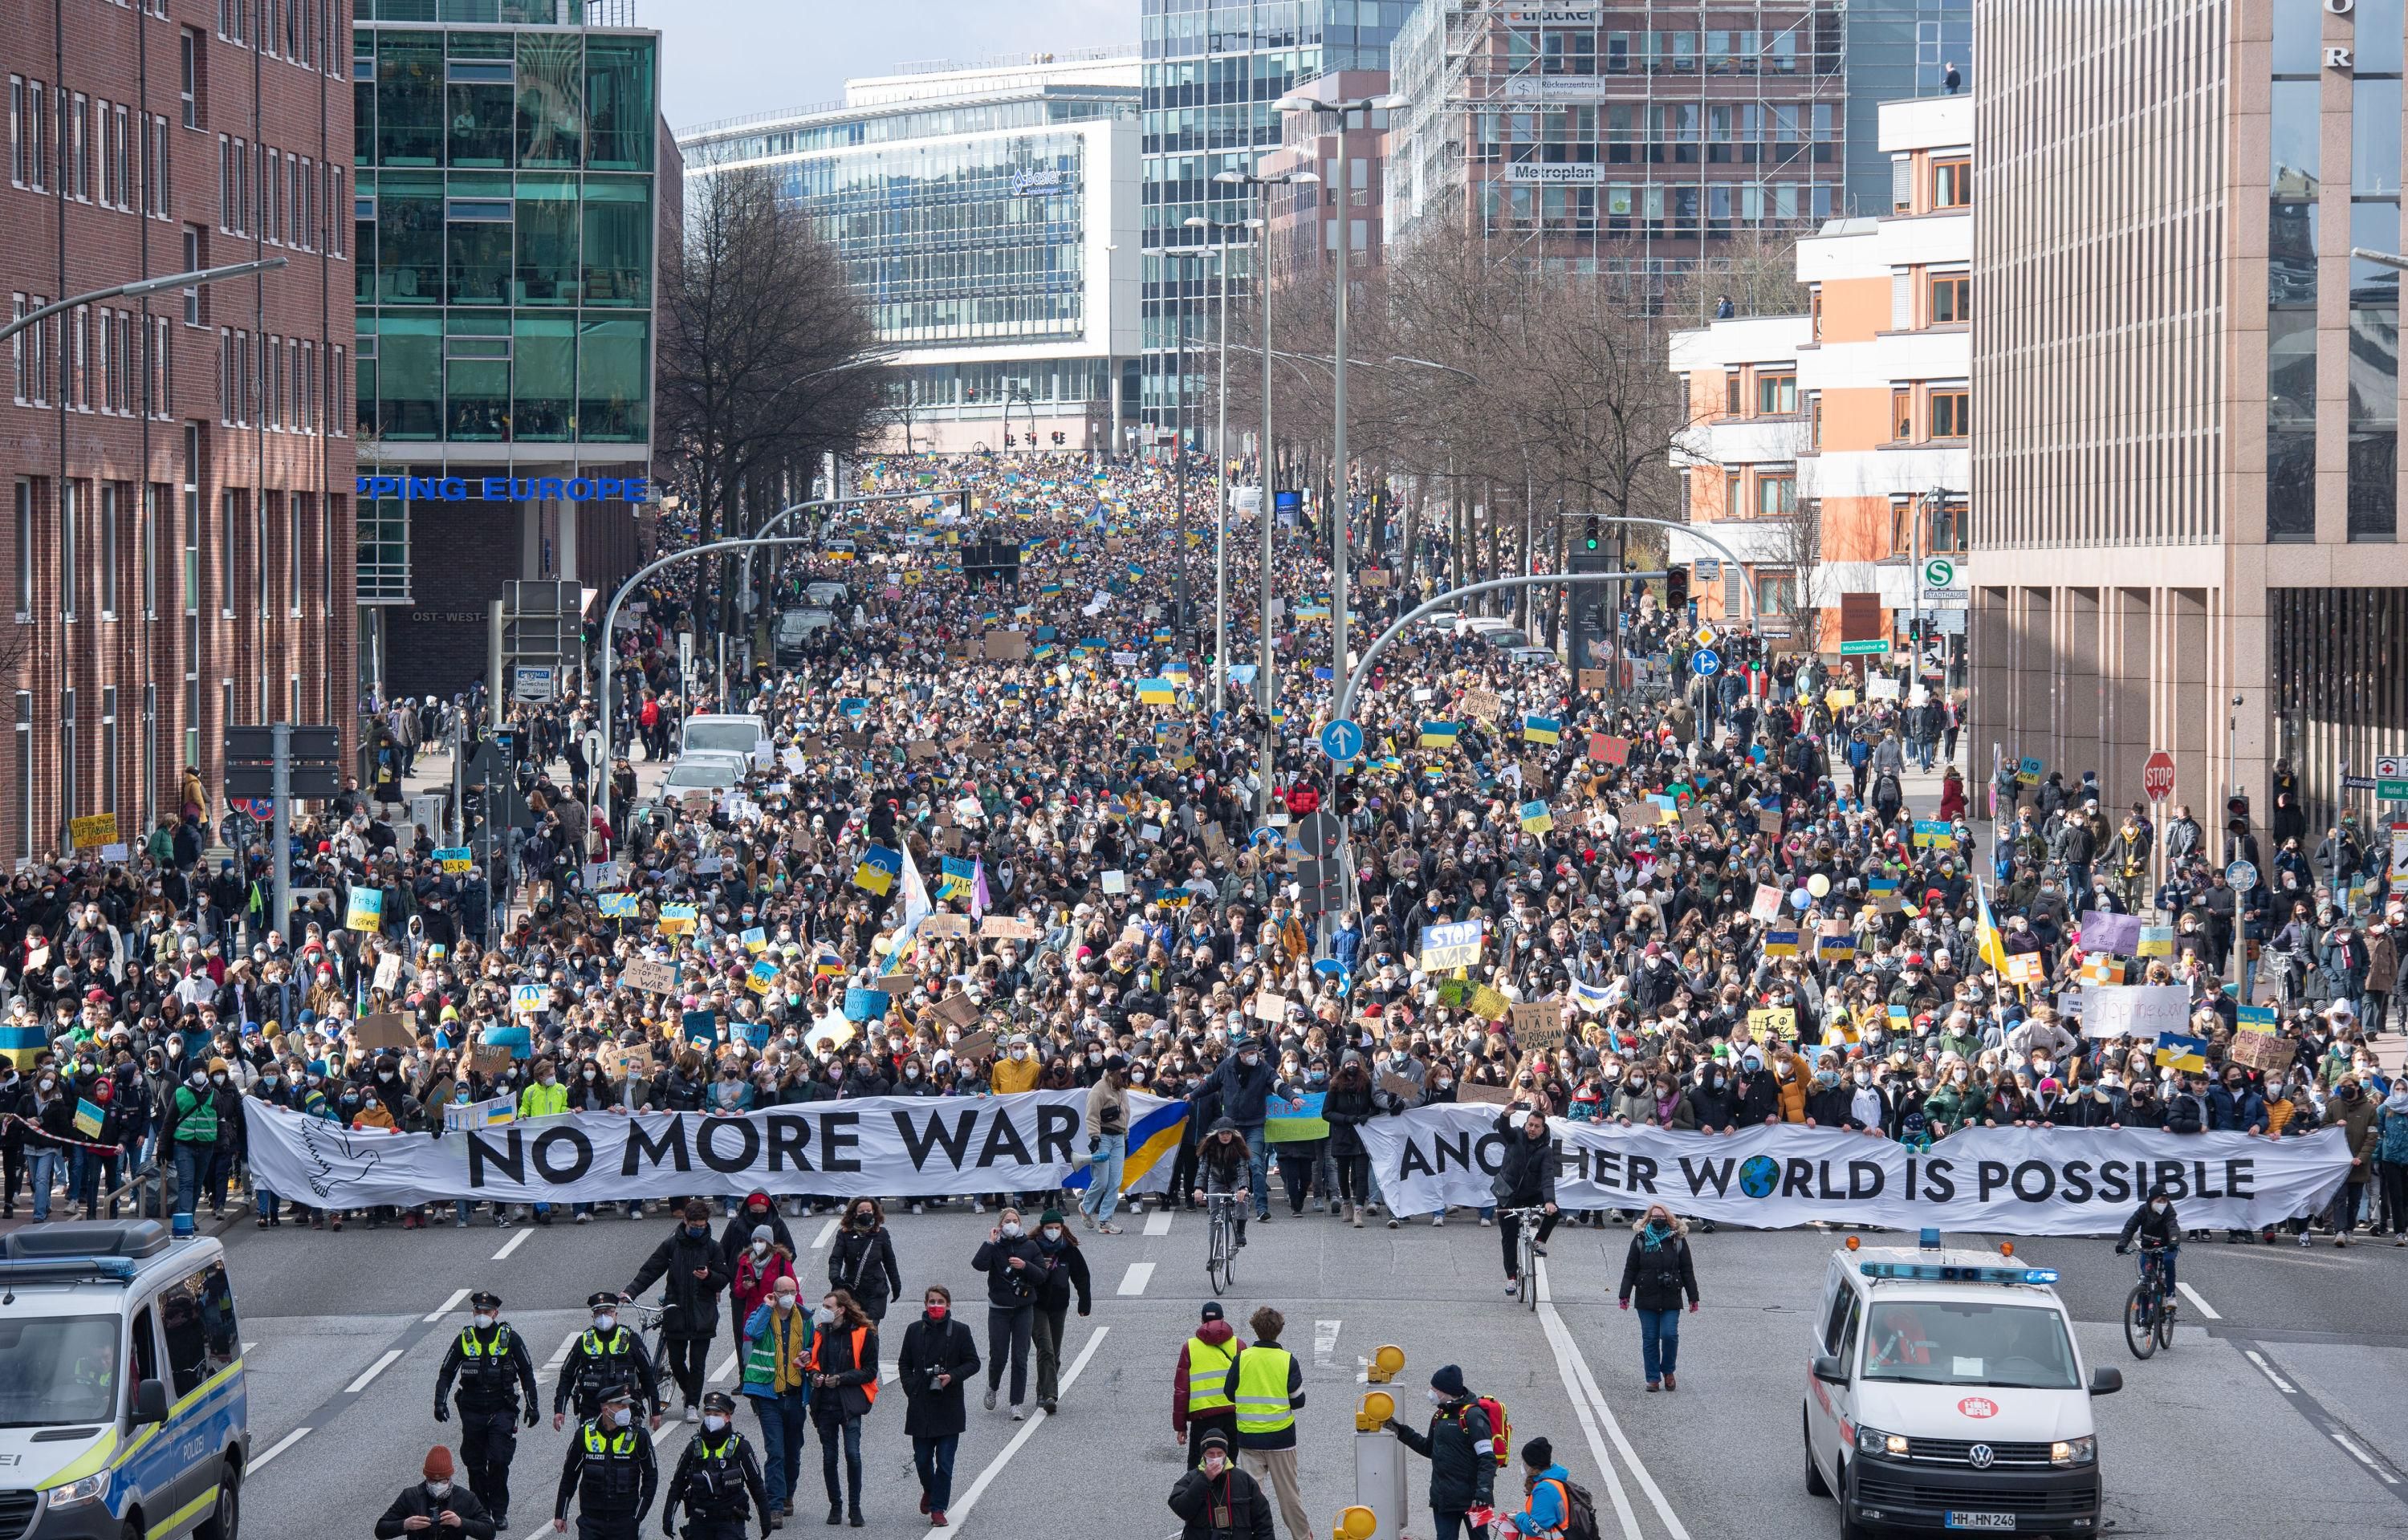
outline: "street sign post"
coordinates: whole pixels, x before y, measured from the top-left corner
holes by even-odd
[[[2408,757],[2382,756],[2375,759],[2374,765],[2375,786],[2373,790],[2378,800],[2391,802],[2408,802]]]
[[[2225,875],[2230,887],[2236,891],[2244,892],[2257,887],[2258,877],[2258,870],[2254,863],[2244,861],[2236,861],[2227,867]]]
[[[1890,642],[1884,637],[1863,640],[1844,641],[1841,644],[1840,651],[1842,656],[1875,656],[1887,654],[1890,650]]]
[[[2152,802],[2163,802],[2171,797],[2175,784],[2175,765],[2172,756],[2167,751],[2161,749],[2152,752],[2145,762],[2143,772],[2143,784],[2145,794]]]
[[[1719,672],[1722,664],[1719,654],[1713,649],[1701,648],[1691,655],[1691,666],[1694,673],[1700,677],[1710,677]]]
[[[1934,557],[1925,562],[1921,569],[1924,584],[1928,589],[1944,590],[1955,586],[1956,569],[1953,562],[1945,558]]]
[[[1358,724],[1350,720],[1340,719],[1326,724],[1320,736],[1320,743],[1326,754],[1335,763],[1343,764],[1359,756],[1363,748],[1364,734]]]

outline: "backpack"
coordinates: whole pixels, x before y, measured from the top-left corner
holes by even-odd
[[[1498,1469],[1508,1467],[1511,1442],[1510,1419],[1501,1402],[1491,1396],[1482,1395],[1475,1398],[1476,1404],[1487,1418],[1491,1428],[1492,1455]]]
[[[1566,1478],[1557,1483],[1564,1489],[1565,1497],[1566,1519],[1561,1531],[1564,1540],[1601,1540],[1598,1526],[1593,1496],[1585,1488]]]

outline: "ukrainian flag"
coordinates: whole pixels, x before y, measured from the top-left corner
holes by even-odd
[[[1170,705],[1175,703],[1176,688],[1169,679],[1157,677],[1140,680],[1138,684],[1139,698],[1142,704],[1154,705]]]
[[[2209,1046],[2206,1039],[2169,1032],[2158,1034],[2154,1059],[2157,1065],[2192,1073],[2204,1073],[2207,1067],[2206,1055]]]
[[[830,947],[821,947],[816,951],[814,961],[814,977],[842,977],[847,971],[847,966],[841,955]]]
[[[1120,1189],[1125,1194],[1140,1189],[1150,1192],[1168,1191],[1169,1175],[1182,1142],[1190,1105],[1186,1100],[1162,1100],[1133,1091],[1128,1098],[1137,1116],[1128,1132]],[[1084,1191],[1092,1182],[1093,1168],[1082,1164],[1076,1167],[1061,1185],[1068,1190]]]
[[[1985,887],[1977,881],[1977,952],[1984,962],[2003,976],[2007,969],[2008,963],[2001,933],[1996,923],[1987,901]]]
[[[1454,747],[1461,731],[1458,723],[1429,721],[1421,723],[1419,733],[1419,747],[1426,749],[1446,749]]]
[[[1142,579],[1146,575],[1143,567],[1136,563],[1129,563],[1125,568],[1127,577],[1133,579]]]
[[[1524,731],[1526,741],[1553,745],[1561,741],[1561,722],[1556,719],[1533,715],[1525,717]]]

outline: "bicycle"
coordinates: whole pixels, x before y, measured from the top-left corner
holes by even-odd
[[[1527,1310],[1535,1312],[1538,1301],[1536,1270],[1538,1262],[1538,1232],[1545,1217],[1543,1205],[1526,1207],[1509,1207],[1497,1209],[1497,1217],[1500,1222],[1510,1219],[1516,1222],[1517,1258],[1517,1276],[1519,1280],[1519,1296]]]
[[[2172,1346],[2175,1306],[2164,1275],[2169,1248],[2157,1245],[2143,1245],[2141,1249],[2140,1276],[2126,1303],[2122,1319],[2128,1348],[2138,1360],[2149,1359],[2159,1347]]]
[[[1208,1220],[1208,1277],[1215,1293],[1226,1291],[1234,1282],[1234,1262],[1238,1248],[1236,1233],[1236,1206],[1244,1200],[1246,1194],[1216,1191],[1207,1194]]]
[[[632,1323],[637,1337],[646,1351],[657,1376],[664,1374],[666,1305],[626,1300],[627,1306],[635,1318]]]

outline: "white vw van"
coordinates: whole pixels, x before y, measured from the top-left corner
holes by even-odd
[[[1985,1251],[1940,1249],[1934,1233],[1924,1249],[1860,1249],[1855,1236],[1831,1258],[1813,1330],[1801,1416],[1807,1486],[1817,1496],[1837,1495],[1845,1538],[1895,1530],[2085,1536],[2100,1533],[2101,1483],[2090,1398],[2121,1390],[2120,1371],[2106,1366],[2086,1374],[2066,1307],[2053,1288],[2057,1273]]]

